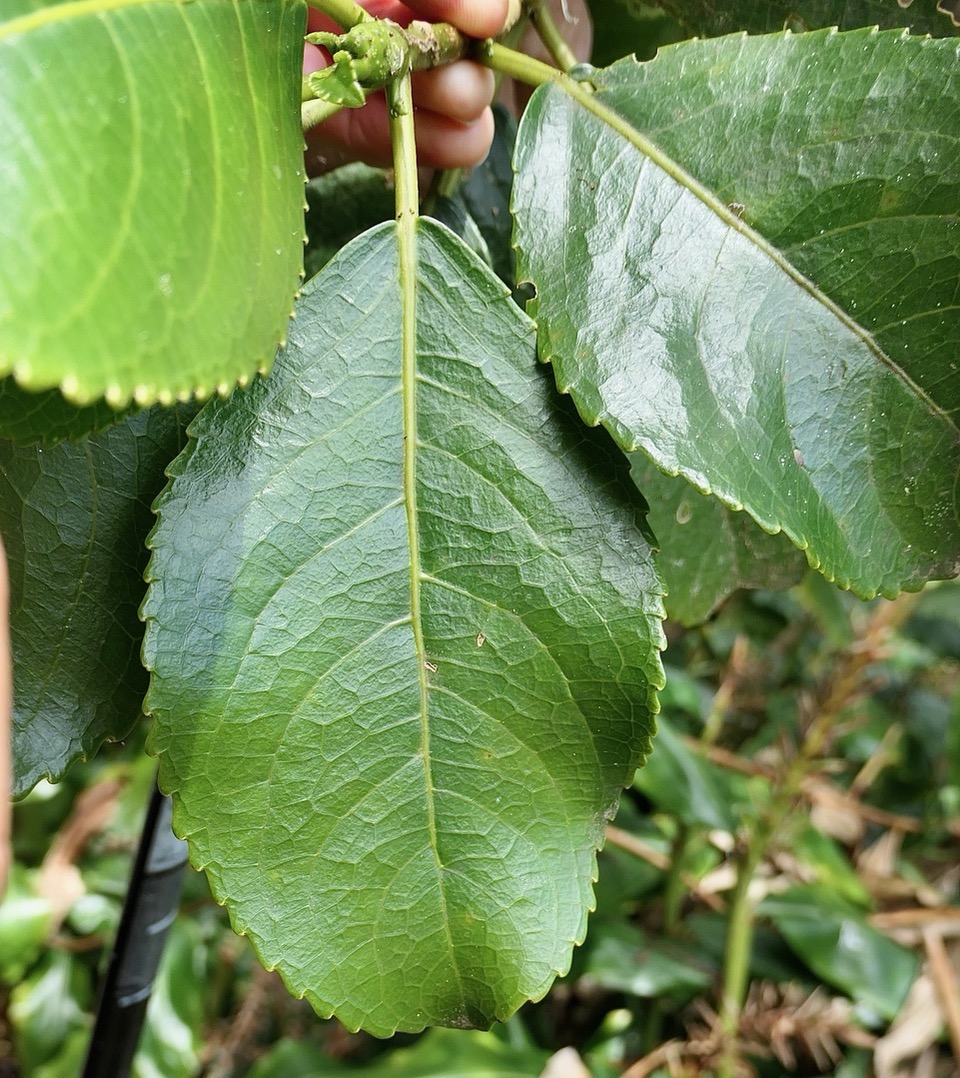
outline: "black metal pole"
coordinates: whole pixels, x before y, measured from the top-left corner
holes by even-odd
[[[155,786],[148,808],[140,843],[106,975],[102,986],[83,1078],[128,1078],[140,1036],[149,998],[169,929],[176,915],[187,857],[186,846],[171,830],[171,803]]]

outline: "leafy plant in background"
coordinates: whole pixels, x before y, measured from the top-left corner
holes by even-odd
[[[574,65],[544,9],[528,7],[563,72],[506,47],[438,30],[446,55],[467,51],[500,72],[539,86],[516,132],[512,179],[502,162],[513,133],[507,117],[491,163],[461,187],[441,180],[431,210],[465,237],[420,213],[407,69],[424,42],[390,39],[391,67],[348,34],[333,46],[346,87],[299,83],[305,7],[297,0],[106,5],[16,3],[0,26],[1,145],[8,227],[0,276],[0,412],[6,433],[0,513],[14,584],[16,794],[128,731],[150,671],[151,748],[195,862],[263,961],[320,1011],[381,1035],[438,1024],[485,1025],[544,993],[583,938],[605,821],[649,748],[661,672],[663,575],[669,611],[694,624],[738,586],[784,585],[801,575],[796,546],[824,576],[865,596],[894,594],[958,572],[957,204],[957,42],[872,29],[815,30],[839,19],[828,3],[783,13],[809,33],[683,41],[644,64],[628,58],[601,69]],[[377,175],[327,176],[310,193],[312,276],[293,307],[302,255],[300,98],[311,117],[386,81],[395,139],[395,220],[337,236],[345,190]],[[764,837],[741,865],[743,921],[722,1007],[729,1040],[740,1019],[751,919],[744,895]],[[954,34],[948,16],[878,3],[885,23]],[[651,23],[637,4],[597,11],[599,34]],[[690,35],[725,28],[709,4],[672,12]],[[769,838],[797,793],[803,766],[757,827]],[[344,0],[317,3],[344,25],[377,25]],[[835,713],[829,693],[814,717],[816,757]],[[165,467],[170,480],[157,502],[144,598],[142,549]],[[509,295],[526,284],[526,315]],[[214,396],[197,416],[185,402]]]

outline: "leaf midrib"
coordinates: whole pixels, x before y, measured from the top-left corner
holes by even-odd
[[[421,750],[427,813],[428,839],[436,873],[443,932],[452,969],[457,978],[461,1001],[465,1006],[467,997],[458,966],[448,910],[444,879],[445,869],[440,857],[430,745],[428,668],[421,607],[421,587],[423,579],[420,545],[417,485],[417,456],[419,449],[417,417],[418,372],[417,351],[418,229],[418,195],[412,118],[413,108],[409,74],[387,89],[397,188],[397,233],[401,307],[401,388],[403,455],[403,491],[405,504],[410,565],[410,609],[417,667],[421,731]]]
[[[797,285],[824,307],[858,338],[873,355],[907,386],[929,411],[960,437],[960,429],[952,419],[879,345],[870,333],[790,262],[783,253],[744,221],[710,190],[633,126],[630,122],[613,108],[600,101],[597,94],[570,78],[555,79],[555,84],[574,101],[636,148],[644,156],[697,198],[731,228],[740,234],[770,260]]]

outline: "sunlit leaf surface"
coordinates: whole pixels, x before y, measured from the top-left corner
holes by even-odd
[[[577,101],[556,85],[538,91],[520,129],[514,197],[520,277],[534,281],[541,352],[588,422],[603,422],[626,450],[641,449],[668,474],[680,474],[734,508],[746,508],[768,531],[783,529],[827,577],[868,595],[918,587],[927,578],[956,574],[960,562],[957,340],[960,237],[955,215],[960,195],[955,149],[960,132],[960,74],[956,43],[865,31],[686,43],[668,48],[646,66],[626,60],[597,75],[598,95]]]
[[[31,391],[58,387],[79,405],[104,397],[117,407],[133,399],[142,404],[228,388],[269,366],[287,325],[302,263],[303,165],[299,116],[300,60],[306,6],[299,0],[211,0],[118,4],[103,0],[45,5],[15,0],[0,13],[0,199],[0,370]]]

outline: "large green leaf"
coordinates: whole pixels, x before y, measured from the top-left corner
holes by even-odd
[[[789,29],[795,32],[835,26],[845,29],[876,26],[883,28],[910,28],[914,33],[938,36],[955,35],[958,31],[956,0],[825,0],[750,0],[734,5],[718,0],[658,0],[693,34],[709,36],[745,30],[755,33],[766,33]]]
[[[745,513],[733,512],[714,497],[701,494],[682,478],[663,475],[643,453],[631,454],[631,475],[650,506],[648,519],[662,550],[657,563],[667,590],[666,607],[669,616],[688,626],[703,623],[731,593],[740,588],[784,589],[800,581],[807,569],[803,556],[782,533],[768,535]]]
[[[957,484],[960,469],[957,360],[960,178],[952,149],[960,133],[960,73],[956,44],[866,31],[686,43],[665,49],[648,65],[627,60],[595,76],[596,96],[552,86],[538,90],[520,129],[514,199],[521,276],[535,281],[541,352],[588,422],[603,422],[627,450],[642,449],[668,474],[680,474],[734,508],[746,508],[768,531],[784,530],[827,577],[866,594],[889,593],[957,572],[960,561]]]
[[[11,638],[15,676],[13,734],[15,795],[25,793],[42,777],[59,778],[73,759],[95,752],[104,740],[124,736],[138,716],[147,680],[138,657],[142,630],[136,613],[144,592],[145,540],[152,521],[150,504],[163,485],[165,467],[182,445],[181,413],[157,407],[139,414],[81,442],[46,448],[0,442],[0,529],[11,566]]]
[[[206,0],[119,4],[103,0],[78,0],[49,6],[15,3],[0,22],[0,170],[3,180],[0,226],[0,370],[31,390],[60,387],[68,398],[83,405],[103,396],[113,405],[172,400],[231,386],[270,364],[291,310],[302,259],[303,174],[299,106],[301,44],[306,10],[302,0]]]
[[[382,1035],[432,1024],[485,1024],[544,992],[583,935],[604,821],[649,745],[659,669],[661,592],[642,527],[642,506],[613,445],[572,418],[536,364],[532,324],[506,299],[505,287],[446,228],[419,221],[415,342],[400,332],[412,291],[400,277],[396,224],[385,223],[351,243],[308,285],[286,350],[270,379],[203,410],[158,511],[145,612],[154,750],[161,756],[161,786],[175,796],[175,826],[265,963],[322,1012]]]

